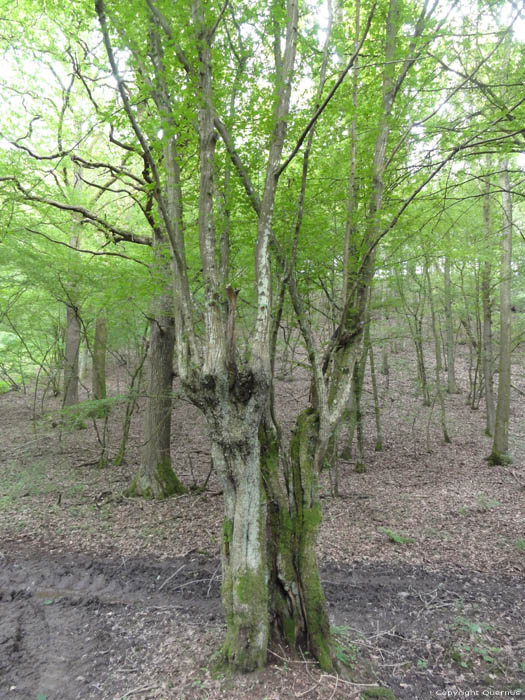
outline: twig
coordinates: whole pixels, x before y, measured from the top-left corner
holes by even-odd
[[[131,690],[127,692],[122,696],[117,700],[123,700],[131,695],[152,690],[159,688],[159,686],[146,686],[142,687],[138,687]]]
[[[193,584],[205,582],[210,581],[210,579],[206,578],[202,579],[198,579],[192,580],[178,586],[173,590],[179,590],[185,587]]]
[[[295,697],[297,698],[302,697],[306,695],[312,691],[320,685],[322,678],[320,678],[312,687],[300,693],[295,693]]]
[[[216,568],[210,580],[210,582],[207,591],[206,597],[209,597],[212,584],[219,569],[221,565],[220,563],[219,563]]]
[[[340,682],[353,687],[364,687],[369,688],[371,683],[357,683],[345,680],[339,676],[328,674],[323,674],[320,679],[327,678],[333,680],[337,680]]]
[[[162,583],[158,590],[159,592],[165,587],[167,583],[175,577],[186,565],[187,564],[183,564],[171,575]]]
[[[339,677],[337,675],[336,680],[336,682],[332,694],[329,699],[330,700],[334,697],[337,690],[339,681]]]
[[[269,653],[286,663],[294,663],[311,665],[315,665],[316,663],[317,662],[313,661],[293,659],[286,658],[269,649]]]

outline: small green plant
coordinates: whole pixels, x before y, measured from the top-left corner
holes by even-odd
[[[491,624],[483,622],[477,622],[464,617],[457,617],[453,624],[453,628],[468,636],[468,641],[465,642],[461,641],[454,645],[450,651],[450,657],[461,667],[466,669],[471,667],[481,660],[502,670],[498,657],[502,650],[498,647],[492,646],[488,637],[487,632],[493,628]]]
[[[359,646],[349,638],[351,630],[348,626],[334,626],[330,628],[332,636],[335,641],[334,649],[337,660],[345,666],[351,668],[354,666],[357,660],[360,650]]]
[[[424,670],[428,668],[428,660],[420,659],[419,659],[417,661],[416,667],[421,670]]]
[[[450,656],[455,661],[463,668],[469,668],[478,657],[487,663],[498,666],[499,664],[497,657],[501,652],[501,648],[497,647],[486,646],[482,644],[470,644],[458,643],[451,651]]]
[[[490,624],[481,622],[481,623],[476,622],[462,616],[460,616],[455,619],[454,623],[454,627],[470,635],[478,635],[483,633],[491,629],[492,627]]]
[[[378,531],[386,535],[390,541],[396,544],[410,544],[414,542],[413,538],[400,534],[389,528],[383,527],[379,527]]]
[[[474,512],[488,512],[496,508],[502,504],[498,501],[484,494],[479,494],[475,500],[475,505],[471,505],[469,506],[465,505],[460,507],[458,512],[462,515],[467,515]]]
[[[373,686],[366,688],[362,689],[361,694],[361,700],[369,700],[381,698],[385,700],[396,700],[393,691],[388,688],[383,687],[379,686]]]
[[[502,504],[498,501],[484,494],[480,494],[476,499],[477,509],[482,512],[490,511]]]
[[[513,543],[516,548],[520,551],[525,552],[525,539],[521,538],[517,538]]]

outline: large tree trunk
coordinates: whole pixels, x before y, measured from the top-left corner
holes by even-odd
[[[171,430],[172,398],[173,364],[175,337],[171,289],[157,300],[157,311],[150,325],[149,376],[148,394],[144,430],[144,443],[140,467],[134,476],[127,495],[161,499],[184,492],[184,488],[177,477],[172,467],[170,450]]]
[[[508,168],[508,161],[503,166],[503,171],[501,178],[503,221],[500,296],[500,345],[498,391],[494,439],[489,462],[494,465],[507,464],[510,460],[508,453],[508,433],[510,413],[511,363],[511,287],[512,231],[512,208]]]
[[[222,574],[222,598],[227,626],[226,636],[221,652],[221,660],[234,670],[249,671],[258,669],[266,665],[269,633],[266,552],[266,504],[261,487],[260,454],[258,435],[258,421],[244,420],[237,425],[242,433],[222,431],[212,440],[212,457],[223,487],[225,510],[221,546]]]
[[[268,403],[269,377],[247,365],[236,365],[206,374],[194,374],[182,381],[186,392],[191,401],[202,410],[209,428],[213,463],[221,483],[224,495],[224,516],[221,541],[222,580],[222,598],[226,620],[226,637],[218,656],[218,664],[239,671],[249,672],[263,667],[267,661],[269,632],[268,605],[268,583],[266,549],[266,502],[261,476],[261,452],[259,440],[259,427],[263,412]]]
[[[316,555],[317,536],[322,517],[318,491],[318,463],[316,459],[316,449],[319,444],[319,421],[317,413],[310,408],[298,415],[290,447],[289,466],[286,475],[286,496],[283,491],[278,474],[278,451],[277,442],[271,430],[265,427],[261,429],[262,460],[263,479],[268,499],[268,548],[269,604],[271,643],[277,649],[285,643],[292,652],[299,651],[311,653],[318,661],[324,671],[333,671],[334,660],[329,623]]]

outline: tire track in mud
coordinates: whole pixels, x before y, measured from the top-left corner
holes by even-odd
[[[55,554],[36,550],[3,554],[0,559],[0,700],[35,700],[40,694],[50,700],[118,700],[123,694],[122,671],[129,667],[140,677],[143,670],[155,665],[155,650],[169,635],[183,637],[192,626],[197,637],[209,626],[216,628],[224,623],[220,603],[220,574],[218,560],[195,553],[163,561],[133,558],[96,559],[84,554],[67,553]],[[525,584],[522,579],[500,573],[492,577],[468,571],[432,571],[390,562],[363,562],[348,566],[332,562],[322,566],[322,578],[333,623],[353,630],[356,640],[374,636],[381,653],[406,665],[404,681],[412,680],[417,691],[405,689],[388,665],[380,670],[381,677],[395,692],[397,698],[431,697],[437,688],[443,688],[450,663],[443,655],[445,645],[454,643],[453,626],[459,615],[488,620],[506,633],[501,639],[517,652],[525,642],[522,630],[525,600]],[[428,652],[434,667],[425,677],[414,664]]]
[[[218,570],[216,562],[201,556],[181,558],[159,563],[135,560],[95,560],[83,555],[67,554],[56,556],[35,552],[28,556],[11,553],[0,560],[0,699],[33,700],[40,694],[50,700],[84,700],[109,697],[102,688],[111,672],[110,658],[123,660],[133,651],[130,647],[136,613],[151,617],[151,624],[156,626],[158,610],[165,610],[168,616],[208,623],[221,620]],[[131,635],[124,635],[120,632],[128,626]]]

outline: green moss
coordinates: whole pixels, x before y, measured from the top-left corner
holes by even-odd
[[[296,644],[296,625],[295,621],[292,617],[285,615],[282,620],[283,624],[283,629],[285,637],[288,643],[293,650]]]
[[[179,480],[174,471],[170,459],[166,459],[159,462],[156,467],[155,476],[161,488],[161,491],[158,497],[160,498],[164,498],[172,495],[185,493],[185,488]]]
[[[487,459],[488,464],[491,466],[507,466],[511,464],[512,460],[509,455],[497,452],[493,450],[491,454]]]
[[[225,519],[223,522],[223,530],[222,534],[224,553],[227,558],[230,554],[230,545],[232,541],[233,537],[233,520],[229,519]]]
[[[389,528],[384,527],[380,527],[377,531],[386,535],[390,541],[396,544],[410,544],[414,542],[414,539],[396,532]]]
[[[265,577],[263,571],[254,572],[248,571],[239,575],[235,584],[235,590],[238,601],[244,604],[249,605],[255,601],[259,601],[264,600],[267,596]]]
[[[231,543],[233,538],[233,519],[225,519],[223,523],[223,541],[226,543]]]
[[[362,700],[368,700],[376,698],[383,698],[387,700],[395,700],[395,696],[392,690],[388,688],[377,686],[373,686],[361,690],[361,696]]]
[[[303,532],[306,534],[313,532],[316,532],[322,520],[321,508],[319,503],[315,503],[311,508],[304,509],[303,514]]]
[[[135,474],[130,485],[123,495],[130,497],[142,497],[148,500],[159,499],[163,499],[173,495],[185,493],[185,489],[177,477],[171,465],[170,459],[158,463],[154,472],[154,476],[150,477],[143,469]]]

